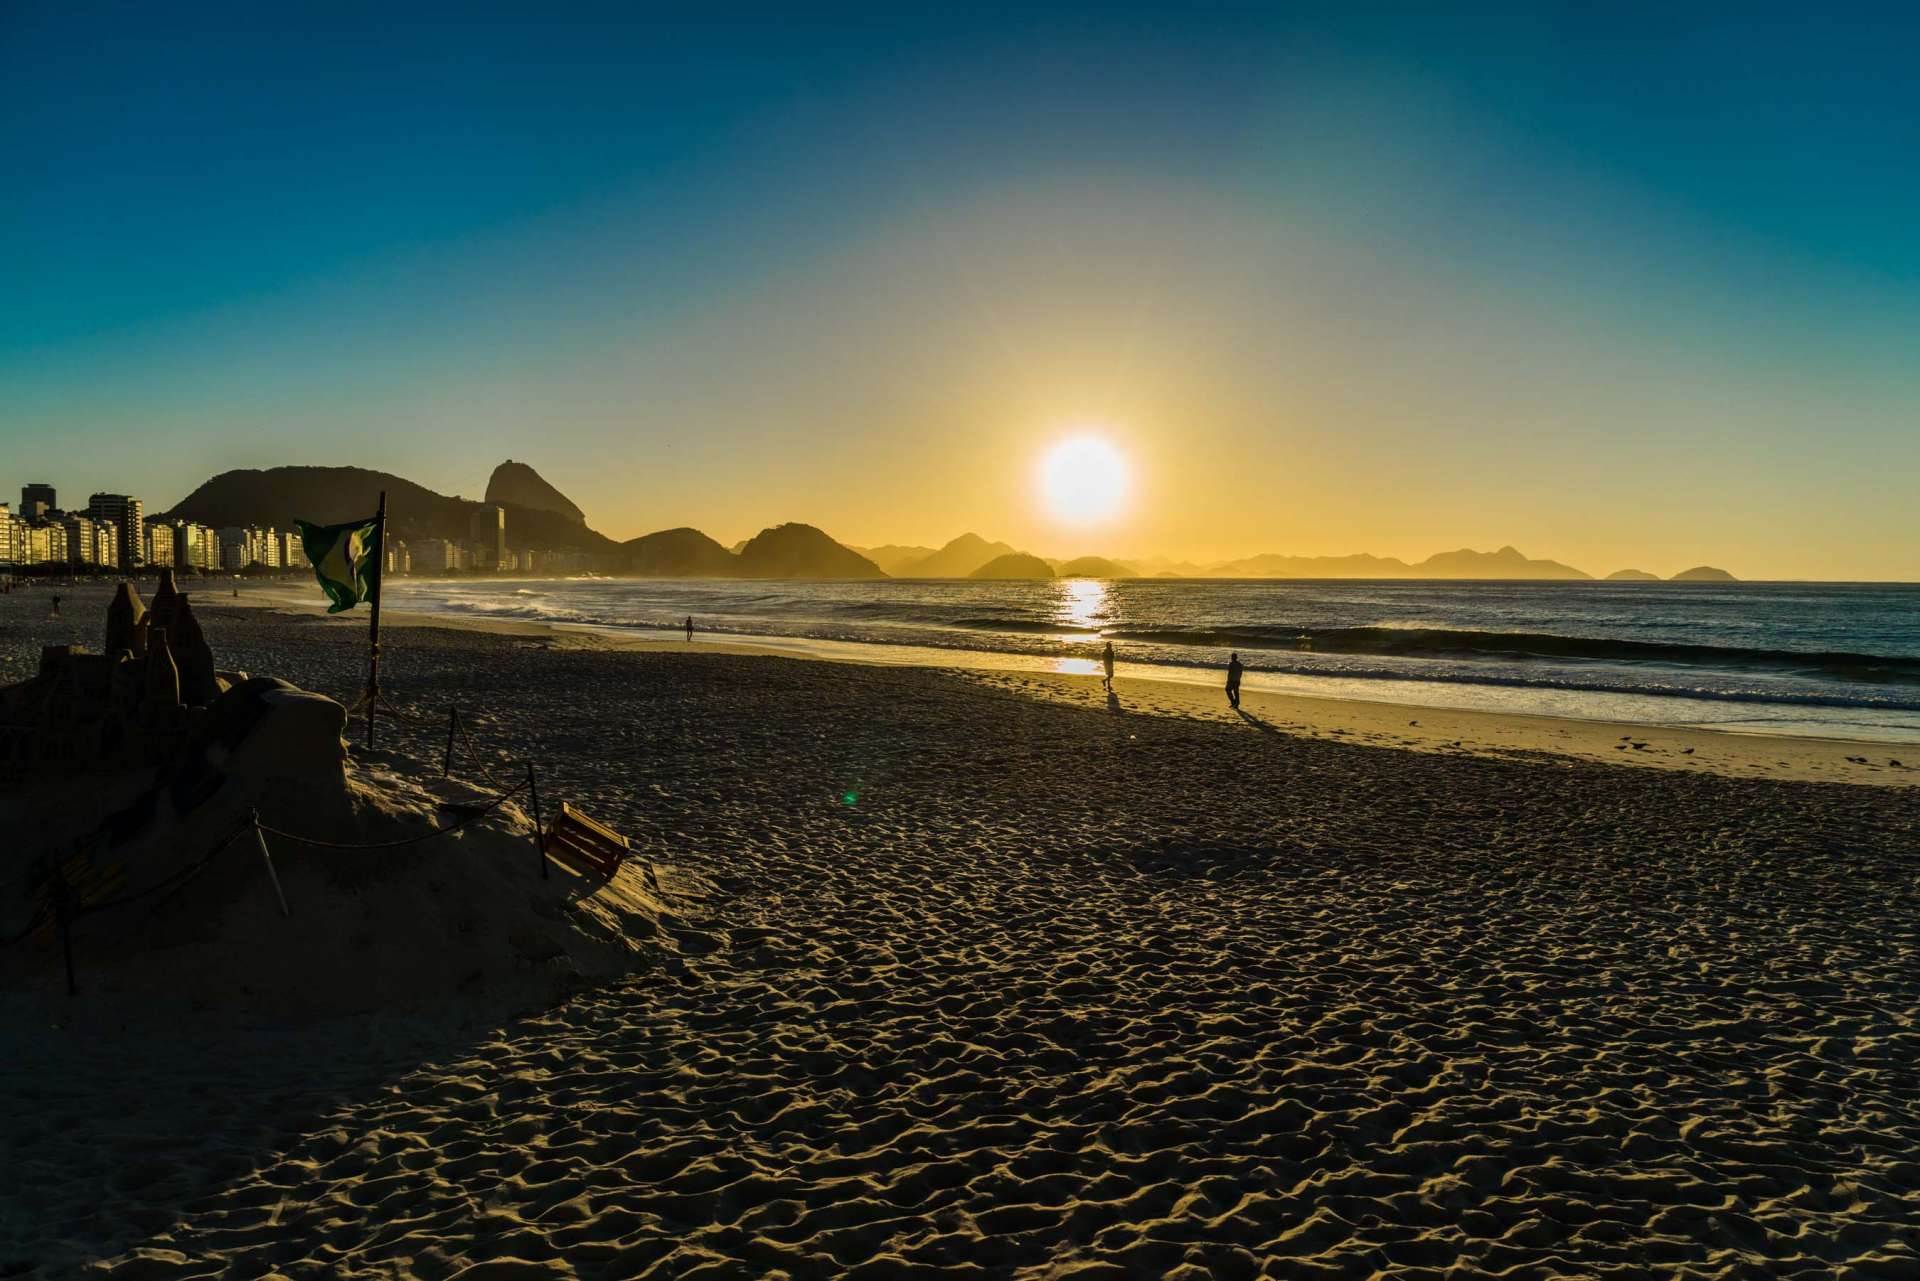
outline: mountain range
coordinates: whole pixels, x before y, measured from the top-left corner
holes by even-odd
[[[1097,556],[1052,561],[969,532],[938,548],[898,545],[864,548],[841,545],[815,526],[792,522],[773,526],[728,548],[692,527],[668,529],[620,542],[591,529],[582,510],[529,465],[508,459],[493,470],[482,501],[442,495],[390,473],[350,467],[295,466],[229,471],[210,478],[161,516],[215,526],[289,526],[296,517],[320,523],[337,523],[370,513],[385,490],[393,534],[402,540],[469,539],[474,515],[489,503],[506,511],[506,541],[510,549],[585,552],[606,572],[659,577],[826,578],[946,578],[1155,577],[1543,580],[1586,580],[1593,576],[1557,561],[1529,558],[1509,545],[1491,553],[1459,548],[1414,563],[1366,554],[1307,557],[1265,554],[1205,565],[1187,562],[1134,565]],[[1677,581],[1735,581],[1723,570],[1702,565],[1673,576]],[[1655,580],[1641,570],[1621,570],[1608,578],[1623,581]]]

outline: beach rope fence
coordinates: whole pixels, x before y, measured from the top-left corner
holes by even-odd
[[[58,927],[65,964],[68,996],[78,994],[72,944],[72,922],[155,898],[154,911],[246,833],[253,834],[283,917],[291,914],[266,838],[270,836],[314,849],[341,851],[392,850],[420,844],[457,832],[489,814],[523,792],[531,793],[534,829],[533,842],[542,879],[549,877],[539,809],[537,776],[534,764],[528,761],[526,778],[446,825],[396,840],[366,843],[341,842],[303,835],[262,824],[257,809],[199,858],[152,885],[114,899],[85,903],[63,870],[61,862],[48,856],[49,882],[47,900],[24,927],[0,942],[0,952],[28,941],[52,923]],[[84,853],[92,841],[82,841],[76,853]]]

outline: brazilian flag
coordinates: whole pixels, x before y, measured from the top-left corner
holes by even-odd
[[[352,608],[362,602],[377,602],[382,572],[382,520],[378,516],[342,524],[323,526],[296,520],[295,525],[307,556],[326,595],[332,601],[328,613],[337,613]]]

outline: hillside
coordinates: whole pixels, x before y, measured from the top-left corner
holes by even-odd
[[[1636,569],[1623,569],[1606,575],[1606,581],[1633,581],[1637,582],[1660,581],[1659,576],[1648,572]]]
[[[1516,579],[1585,580],[1593,577],[1582,571],[1551,560],[1527,558],[1510,545],[1491,554],[1467,549],[1437,554],[1411,567],[1417,575],[1423,577],[1462,579]]]
[[[1205,575],[1220,577],[1347,578],[1414,577],[1413,568],[1397,558],[1384,558],[1363,553],[1354,555],[1305,557],[1276,554],[1263,554],[1221,563],[1203,571]],[[1172,572],[1181,574],[1177,566]]]
[[[936,549],[921,546],[889,545],[867,548],[848,544],[848,548],[872,561],[881,569],[890,575],[899,574],[903,569],[934,555]]]
[[[870,579],[887,577],[872,561],[837,543],[818,528],[799,523],[787,523],[763,531],[741,545],[734,572],[744,577],[771,578]]]
[[[1098,556],[1087,556],[1078,558],[1053,566],[1058,577],[1125,578],[1138,576],[1137,571],[1122,563]]]
[[[1710,566],[1698,566],[1673,574],[1671,581],[1686,582],[1735,582],[1740,581],[1728,571]]]
[[[1038,557],[1023,553],[1013,553],[999,556],[976,569],[967,577],[984,580],[1010,580],[1051,579],[1055,577],[1051,565]]]
[[[509,459],[496,467],[490,477],[485,493],[485,502],[503,505],[516,505],[524,508],[558,514],[579,525],[585,525],[585,513],[547,481],[532,466]]]
[[[990,542],[973,533],[966,533],[954,539],[930,556],[901,568],[897,573],[903,577],[930,578],[962,578],[972,576],[975,571],[998,557],[1014,554],[1015,549],[1004,543]]]
[[[390,527],[395,537],[410,541],[434,538],[469,539],[473,514],[485,504],[455,496],[451,498],[389,473],[350,467],[290,466],[267,469],[236,469],[212,477],[162,515],[216,527],[253,525],[289,529],[297,518],[323,524],[341,522],[375,513],[382,489],[388,494]],[[507,514],[507,543],[513,549],[612,551],[617,545],[612,540],[557,512],[501,503]]]
[[[1509,545],[1496,552],[1481,552],[1468,549],[1439,553],[1413,565],[1395,558],[1361,554],[1341,556],[1299,557],[1268,554],[1227,562],[1213,567],[1208,573],[1223,577],[1350,578],[1584,580],[1592,575],[1555,561],[1528,558]]]
[[[738,575],[738,560],[722,546],[698,530],[684,527],[651,533],[620,544],[627,556],[626,571],[645,577],[724,577]]]

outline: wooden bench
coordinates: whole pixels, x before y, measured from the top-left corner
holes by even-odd
[[[547,856],[584,878],[597,879],[603,883],[611,879],[633,851],[628,839],[563,802],[558,816],[548,827],[542,838],[542,847]],[[660,886],[650,862],[645,870],[656,891]]]

